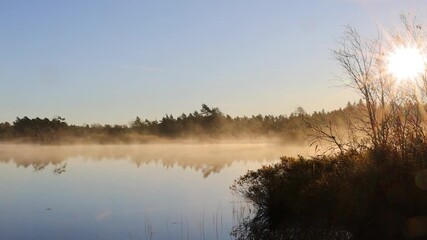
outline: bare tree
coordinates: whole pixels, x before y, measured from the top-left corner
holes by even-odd
[[[330,143],[342,153],[361,145],[375,150],[388,149],[392,148],[400,152],[403,159],[415,142],[425,142],[425,133],[427,118],[425,107],[425,99],[427,99],[427,79],[423,73],[415,80],[405,84],[397,82],[395,77],[387,71],[387,56],[393,49],[411,46],[420,49],[425,49],[424,43],[427,39],[425,32],[422,27],[416,20],[409,21],[407,15],[401,15],[402,27],[391,34],[380,34],[374,39],[365,39],[361,37],[357,30],[350,26],[346,26],[343,37],[338,41],[338,48],[332,51],[333,56],[343,69],[344,73],[342,80],[346,86],[355,90],[361,97],[363,104],[357,106],[357,113],[346,120],[346,137],[339,137],[340,131],[336,131],[330,122],[316,123],[307,121],[307,126],[313,130],[314,141],[322,141]]]

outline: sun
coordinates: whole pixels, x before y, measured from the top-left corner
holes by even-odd
[[[425,72],[426,60],[426,56],[418,48],[414,47],[400,47],[389,53],[387,57],[387,68],[388,72],[392,74],[396,79],[398,81],[414,79],[421,74]]]

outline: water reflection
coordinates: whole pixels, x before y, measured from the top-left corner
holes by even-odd
[[[230,233],[234,226],[240,222],[245,211],[245,203],[231,194],[229,188],[235,179],[247,171],[277,160],[282,154],[291,155],[304,152],[300,149],[285,147],[273,144],[249,144],[166,144],[102,146],[47,146],[25,145],[0,145],[0,239],[231,239]]]
[[[168,169],[176,166],[193,169],[202,173],[204,178],[209,176],[214,173],[219,173],[223,168],[228,166],[235,161],[245,161],[276,160],[285,153],[289,156],[293,156],[302,152],[300,147],[284,147],[283,145],[262,143],[254,143],[232,144],[157,144],[135,145],[82,145],[60,146],[28,145],[0,145],[0,162],[13,162],[19,167],[31,167],[36,171],[41,171],[50,164],[56,166],[53,173],[60,174],[66,172],[66,161],[71,158],[80,157],[94,161],[100,161],[109,159],[130,161],[138,167],[145,164],[154,163],[159,164]]]

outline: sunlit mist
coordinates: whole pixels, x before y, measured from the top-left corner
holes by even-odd
[[[425,69],[426,59],[425,55],[418,48],[414,47],[400,47],[391,52],[390,53],[387,58],[387,69],[396,79],[398,81],[407,80],[416,78],[420,74],[424,73]]]

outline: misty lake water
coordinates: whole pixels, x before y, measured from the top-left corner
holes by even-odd
[[[252,169],[278,161],[281,155],[293,156],[303,153],[301,149],[266,143],[247,143],[231,144],[158,144],[136,145],[43,146],[33,145],[0,145],[0,239],[231,239],[230,232],[245,204],[242,199],[232,194],[229,188],[235,179]]]

